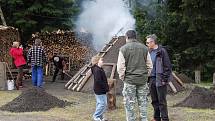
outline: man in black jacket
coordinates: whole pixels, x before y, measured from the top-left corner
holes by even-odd
[[[65,63],[64,58],[60,56],[56,53],[54,53],[54,55],[52,59],[53,62],[55,67],[55,71],[53,77],[52,82],[55,82],[57,76],[60,70],[61,72],[61,80],[65,79],[64,78],[64,73]]]
[[[154,108],[154,119],[151,121],[162,121],[169,121],[168,115],[167,104],[166,96],[167,94],[167,87],[168,81],[170,77],[172,70],[171,62],[170,61],[167,51],[161,46],[157,44],[157,36],[154,34],[150,35],[149,34],[146,38],[146,44],[149,48],[150,50],[150,54],[153,65],[153,68],[150,75],[149,80],[149,85],[153,108]]]

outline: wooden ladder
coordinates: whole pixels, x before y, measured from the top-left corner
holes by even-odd
[[[81,90],[87,82],[89,78],[90,78],[92,74],[91,69],[90,69],[92,64],[90,63],[88,64],[87,64],[78,71],[72,78],[72,79],[69,80],[65,86],[65,88],[70,90],[77,91],[81,91]],[[118,37],[113,37],[111,41],[109,43],[105,44],[105,45],[101,51],[96,55],[98,55],[102,57],[104,57],[107,52],[111,49],[118,40]]]

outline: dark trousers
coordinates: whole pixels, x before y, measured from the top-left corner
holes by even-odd
[[[23,74],[24,76],[23,71],[24,65],[17,67],[18,69],[18,74],[16,80],[16,84],[15,85],[17,90],[19,90],[19,87],[22,86],[23,86]]]
[[[55,81],[59,71],[61,71],[61,80],[65,79],[64,78],[64,76],[63,69],[57,68],[55,68],[55,70],[52,81],[54,82]]]
[[[154,119],[157,121],[161,121],[162,118],[162,121],[169,121],[168,115],[167,102],[166,98],[167,92],[167,85],[157,87],[155,83],[155,78],[151,78],[153,79],[150,79],[150,92],[152,101],[152,105],[154,109]]]

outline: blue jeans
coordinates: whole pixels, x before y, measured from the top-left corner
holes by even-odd
[[[32,82],[33,86],[42,87],[43,81],[43,70],[42,66],[33,66],[32,69]]]
[[[94,114],[93,113],[93,118],[96,119],[100,118],[101,120],[103,117],[103,115],[107,107],[107,98],[106,94],[102,94],[104,95],[95,95],[96,99],[96,110]]]

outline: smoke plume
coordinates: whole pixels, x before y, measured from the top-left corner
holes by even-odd
[[[96,50],[100,50],[104,45],[105,43],[109,42],[112,37],[118,33],[118,35],[117,36],[125,34],[126,31],[130,29],[134,29],[135,27],[135,20],[131,14],[130,15],[129,9],[123,0],[86,0],[82,2],[83,12],[79,15],[78,20],[76,24],[77,26],[77,30],[91,33],[93,37],[93,44]]]

